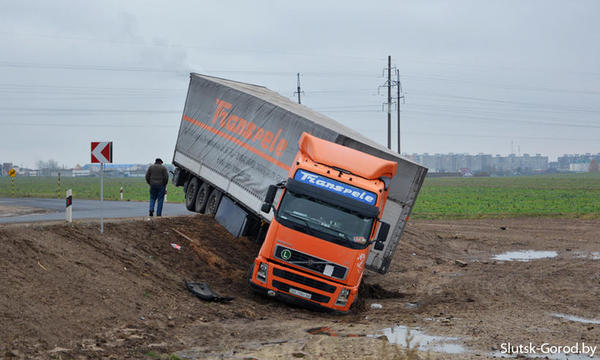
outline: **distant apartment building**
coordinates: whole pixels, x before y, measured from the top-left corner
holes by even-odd
[[[8,176],[8,174],[9,170],[13,168],[13,164],[11,163],[6,162],[2,164],[1,173],[2,176]]]
[[[589,153],[584,154],[566,154],[562,156],[557,159],[558,166],[558,170],[563,171],[585,172],[589,170],[590,165],[593,159],[596,163],[600,163],[600,153],[593,155]]]
[[[408,158],[429,168],[429,172],[434,173],[502,173],[529,173],[542,172],[548,169],[548,157],[537,153],[534,157],[527,154],[520,156],[513,154],[507,156],[483,154],[472,155],[468,154],[426,154],[417,154],[407,155]]]

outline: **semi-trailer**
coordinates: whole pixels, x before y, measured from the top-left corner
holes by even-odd
[[[235,236],[250,236],[263,242],[260,251],[251,267],[248,281],[253,288],[266,294],[338,311],[347,311],[355,298],[365,269],[383,273],[387,271],[427,171],[425,167],[410,161],[343,125],[325,116],[261,86],[192,73],[172,163],[176,166],[173,178],[174,185],[184,187],[187,209],[211,215]]]

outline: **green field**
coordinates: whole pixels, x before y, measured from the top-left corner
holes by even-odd
[[[413,218],[435,219],[520,217],[527,216],[542,216],[596,218],[600,217],[600,174],[568,174],[513,177],[478,178],[427,178],[422,188],[412,214]],[[124,200],[139,201],[148,201],[148,187],[143,178],[105,178],[105,199],[118,200],[120,186],[124,188]],[[59,197],[58,192],[57,179],[49,177],[16,177],[15,182],[15,192],[17,197]],[[64,190],[71,188],[75,199],[98,199],[100,195],[100,178],[62,178],[60,197],[64,198]],[[184,202],[184,196],[182,188],[168,185],[168,202]],[[1,177],[0,182],[0,197],[11,197],[11,186],[9,177]]]
[[[66,189],[73,189],[73,199],[100,199],[100,178],[76,177],[61,177],[60,190],[60,197],[59,194],[57,177],[17,177],[15,179],[15,197],[25,197],[64,198]],[[111,200],[119,200],[119,190],[123,186],[124,201],[147,201],[149,197],[149,188],[144,178],[108,178],[104,177],[104,199]],[[183,202],[184,198],[183,187],[174,187],[171,183],[167,188],[168,196],[167,198],[168,202]],[[12,197],[10,178],[6,177],[0,177],[0,197]]]
[[[469,178],[427,178],[419,195],[417,203],[413,211],[413,217],[430,219],[449,218],[469,218],[543,216],[570,217],[600,217],[600,174],[599,173],[544,175],[516,177]]]

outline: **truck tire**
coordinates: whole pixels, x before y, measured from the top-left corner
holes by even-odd
[[[216,215],[222,196],[222,192],[216,189],[213,189],[208,198],[206,206],[204,213],[210,215]]]
[[[195,209],[195,202],[198,190],[200,186],[200,182],[198,178],[194,177],[193,178],[189,180],[185,193],[185,197],[186,207],[189,211],[194,211]]]
[[[207,203],[212,187],[207,183],[203,183],[198,189],[195,201],[195,206],[194,211],[198,213],[203,213]]]

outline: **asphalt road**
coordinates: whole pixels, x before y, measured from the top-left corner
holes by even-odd
[[[0,206],[22,206],[47,210],[47,213],[39,214],[30,214],[18,216],[0,217],[0,224],[5,223],[32,222],[44,221],[65,220],[65,199],[22,198],[0,198]],[[110,201],[103,201],[103,210],[104,218],[116,218],[139,217],[148,216],[148,202]],[[73,199],[73,220],[78,219],[101,218],[100,200],[83,200]],[[164,203],[162,216],[186,215],[193,214],[185,208],[184,203]]]

